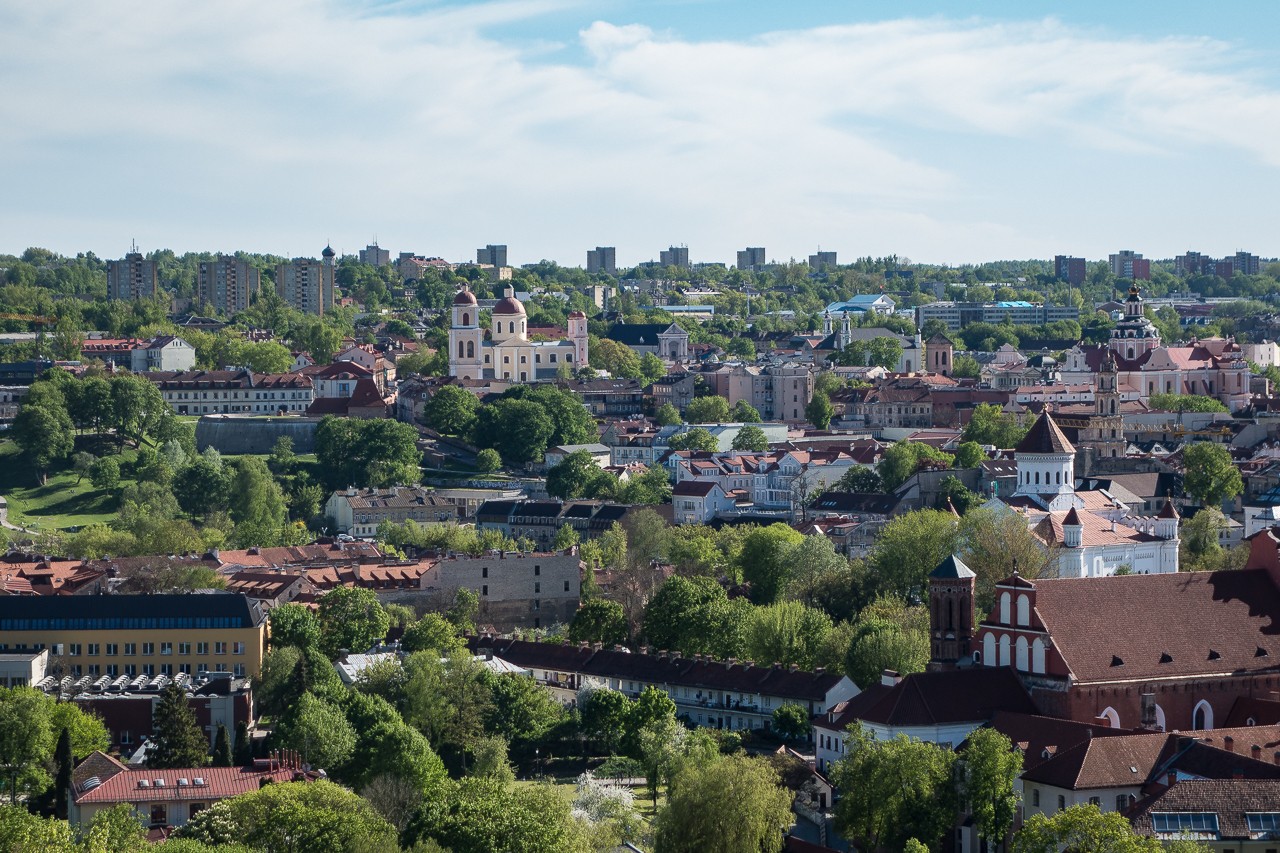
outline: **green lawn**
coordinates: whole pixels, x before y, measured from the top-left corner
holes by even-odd
[[[55,529],[64,531],[93,523],[111,521],[116,515],[116,496],[95,490],[87,477],[77,485],[77,475],[68,469],[51,473],[46,484],[40,485],[35,474],[23,459],[16,445],[11,441],[2,441],[0,445],[0,493],[8,501],[8,518],[11,524],[48,530]],[[118,458],[122,466],[136,458],[136,450],[126,449]]]

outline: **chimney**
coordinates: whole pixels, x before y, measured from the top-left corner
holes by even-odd
[[[1223,746],[1226,750],[1226,751],[1234,753],[1234,737],[1228,735],[1223,738]]]
[[[1177,783],[1177,775],[1176,771],[1170,771],[1167,775],[1167,786],[1172,787]]]
[[[1251,748],[1251,758],[1255,760],[1262,760],[1262,749],[1260,745],[1254,744]]]
[[[1095,716],[1095,722],[1100,726],[1104,728],[1110,728],[1110,719],[1105,716]]]
[[[795,672],[799,670],[798,664],[790,664],[789,669],[790,672]]]
[[[891,687],[895,686],[901,682],[901,675],[896,671],[887,669],[882,671],[881,682],[883,686]]]

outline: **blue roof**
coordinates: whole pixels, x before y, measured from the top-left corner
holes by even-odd
[[[1014,300],[1012,301],[1001,301],[996,303],[996,307],[1007,308],[1027,308],[1034,307],[1033,304],[1027,301]]]

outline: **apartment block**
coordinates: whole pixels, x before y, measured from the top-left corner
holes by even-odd
[[[812,271],[820,271],[828,268],[837,266],[837,253],[833,251],[822,251],[820,250],[808,257],[808,264]]]
[[[764,247],[749,247],[745,249],[737,252],[737,269],[742,270],[759,271],[766,263],[766,251]]]
[[[143,375],[158,387],[166,403],[179,415],[226,414],[230,413],[259,414],[301,413],[306,411],[314,400],[314,386],[310,376],[298,373],[274,374],[257,374],[243,368],[234,370],[155,371]]]
[[[1144,259],[1141,254],[1128,250],[1122,250],[1118,253],[1109,255],[1109,262],[1113,275],[1118,278],[1137,280],[1150,280],[1150,260]]]
[[[259,604],[242,595],[217,592],[198,594],[45,596],[0,596],[0,651],[19,649],[50,650],[50,668],[60,668],[73,677],[174,676],[179,673],[228,672],[238,676],[256,676],[261,668],[266,632],[266,615]]]
[[[1033,303],[1019,300],[987,303],[969,302],[939,301],[916,307],[917,324],[921,326],[927,321],[935,319],[946,323],[949,329],[962,329],[975,322],[1000,323],[1007,317],[1012,323],[1020,325],[1040,325],[1061,320],[1079,320],[1079,309],[1072,306],[1061,306],[1048,303]]]
[[[233,315],[248,308],[254,296],[259,292],[261,285],[261,272],[247,262],[232,256],[219,254],[215,261],[201,261],[198,268],[197,292],[200,304],[212,306],[214,310],[224,315]]]
[[[664,266],[671,266],[683,268],[690,267],[688,248],[684,246],[672,246],[660,252],[660,264]]]
[[[616,247],[598,247],[587,252],[587,273],[592,274],[602,274],[616,275],[617,271],[616,260]]]
[[[276,274],[276,290],[281,299],[302,313],[320,315],[332,310],[334,305],[336,268],[331,257],[326,257],[323,261],[307,258],[295,258],[290,263],[277,265]]]
[[[1078,286],[1084,282],[1086,275],[1086,260],[1082,258],[1059,255],[1055,257],[1055,278],[1061,281],[1065,281],[1073,285]]]
[[[127,253],[124,259],[107,261],[107,274],[108,298],[114,300],[132,300],[155,297],[158,292],[158,281],[156,262],[147,259],[139,252]]]
[[[380,248],[375,241],[364,249],[359,251],[359,259],[361,263],[377,266],[385,266],[391,263],[391,251]]]
[[[476,263],[480,265],[488,265],[498,268],[507,267],[507,246],[504,244],[499,245],[489,244],[482,248],[477,250],[477,258]]]

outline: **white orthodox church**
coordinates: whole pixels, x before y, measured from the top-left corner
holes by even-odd
[[[1122,565],[1135,574],[1176,573],[1178,569],[1179,515],[1169,500],[1156,517],[1133,516],[1128,506],[1104,490],[1076,491],[1074,471],[1075,448],[1046,411],[1014,450],[1017,472],[1017,489],[1011,496],[991,498],[986,508],[1016,512],[1024,516],[1033,534],[1048,548],[1058,550],[1058,577],[1092,577],[1113,575]]]
[[[577,310],[568,315],[569,341],[529,341],[526,308],[514,297],[510,286],[505,289],[504,297],[492,308],[490,336],[487,340],[480,324],[480,311],[475,294],[465,287],[453,299],[451,328],[449,334],[450,376],[473,380],[495,379],[519,382],[554,379],[562,366],[568,364],[574,371],[588,364],[588,328],[586,315]]]

